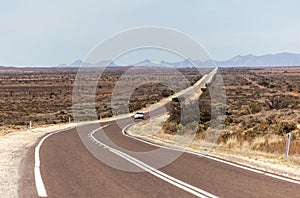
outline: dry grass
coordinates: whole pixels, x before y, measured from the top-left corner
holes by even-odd
[[[300,88],[300,67],[292,67],[290,68],[261,68],[257,69],[249,68],[224,68],[220,69],[223,79],[225,87],[227,100],[226,104],[211,104],[209,89],[203,89],[203,93],[199,99],[200,119],[198,125],[197,138],[202,139],[207,139],[210,134],[206,131],[212,123],[224,118],[224,114],[226,114],[224,126],[217,141],[219,145],[224,145],[228,148],[244,148],[271,153],[285,154],[285,141],[287,133],[292,133],[292,138],[290,152],[291,155],[299,153],[300,129],[299,131],[300,116],[300,100],[299,96]],[[173,103],[169,120],[165,123],[164,128],[165,132],[169,134],[174,134],[177,132],[181,117],[180,104]],[[211,113],[212,109],[222,112],[211,121]],[[213,81],[210,87],[217,87],[222,85],[217,81]]]
[[[298,145],[300,140],[299,136],[300,131],[297,126],[300,122],[299,116],[300,114],[300,100],[299,96],[300,86],[300,67],[288,67],[286,68],[234,69],[224,69],[222,70],[226,91],[228,104],[230,113],[226,120],[226,127],[221,135],[220,142],[231,147],[235,147],[239,148],[244,147],[248,149],[257,150],[269,153],[273,153],[284,154],[285,150],[286,133],[290,132],[292,135],[292,140],[290,150],[290,154],[295,154],[299,153]]]
[[[0,67],[0,104],[1,108],[0,115],[0,135],[4,135],[14,131],[28,129],[30,120],[35,127],[69,122],[69,117],[73,122],[72,101],[72,91],[78,68],[8,68]],[[100,119],[113,116],[113,115],[127,113],[123,112],[122,108],[116,109],[113,113],[113,108],[111,104],[112,92],[114,87],[121,77],[125,79],[124,84],[120,83],[121,90],[125,93],[133,86],[137,86],[129,98],[129,113],[144,108],[159,101],[163,98],[168,96],[177,90],[171,90],[163,84],[158,81],[169,82],[178,82],[179,76],[186,78],[190,84],[194,83],[202,76],[193,69],[179,69],[179,72],[166,75],[161,75],[165,73],[163,68],[153,68],[151,69],[142,67],[129,75],[123,75],[132,69],[132,67],[112,67],[105,70],[99,80],[94,74],[96,68],[92,68],[82,77],[88,80],[96,80],[98,83],[96,94],[83,94],[79,100],[85,101],[88,99],[95,102],[96,115],[90,118],[83,104],[81,104],[82,111],[78,110],[84,115],[82,120],[89,119]],[[146,79],[149,83],[138,84]],[[83,86],[84,91],[88,90],[88,85]],[[178,85],[179,89],[186,88]]]

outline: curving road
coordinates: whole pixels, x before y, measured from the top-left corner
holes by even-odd
[[[300,194],[299,181],[287,181],[282,178],[274,178],[274,175],[234,164],[208,156],[204,156],[190,153],[184,153],[177,159],[168,165],[157,170],[153,169],[159,161],[163,161],[163,158],[152,159],[148,157],[144,159],[138,152],[152,151],[160,148],[164,156],[172,156],[179,152],[172,149],[162,148],[128,137],[122,133],[123,128],[134,122],[130,116],[116,121],[105,122],[98,124],[81,125],[79,134],[75,128],[66,130],[50,136],[45,140],[40,149],[41,173],[48,197],[176,197],[247,197],[296,197]],[[20,183],[22,184],[19,192],[21,197],[38,197],[33,171],[34,162],[33,147],[25,160],[22,172],[26,173]],[[100,161],[88,150],[92,150],[113,163],[120,164],[127,169],[139,170],[143,172],[129,172],[116,169]],[[89,149],[83,145],[80,136],[84,137]],[[156,115],[161,113],[159,109],[151,114]],[[105,134],[114,144],[106,140]]]
[[[35,147],[31,148],[24,159],[20,172],[21,176],[19,192],[20,197],[196,197],[297,197],[300,193],[300,182],[223,160],[210,156],[197,153],[183,152],[178,149],[165,147],[147,142],[126,135],[126,129],[137,121],[130,116],[111,121],[84,125],[51,134],[41,139]],[[162,114],[165,109],[159,108],[151,112],[151,117]],[[162,163],[177,157],[179,158],[161,167]],[[146,119],[150,117],[148,112]],[[213,77],[208,75],[210,79]]]

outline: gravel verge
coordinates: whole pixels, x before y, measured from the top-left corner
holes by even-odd
[[[74,122],[69,124],[57,125],[45,127],[37,128],[30,130],[22,131],[18,131],[10,133],[4,136],[0,136],[0,187],[1,197],[18,197],[18,182],[21,176],[19,169],[21,165],[23,157],[25,157],[28,151],[28,149],[35,145],[38,140],[47,133],[65,129],[71,127],[75,127],[76,125]]]

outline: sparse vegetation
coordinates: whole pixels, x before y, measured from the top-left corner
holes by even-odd
[[[211,104],[209,89],[205,88],[201,89],[203,93],[199,99],[200,119],[198,125],[197,134],[196,138],[203,139],[207,136],[207,129],[212,123],[216,121],[221,114],[212,119],[211,112],[213,108],[226,114],[225,125],[217,141],[220,146],[224,146],[230,149],[237,148],[246,148],[254,150],[283,154],[285,149],[286,133],[292,133],[292,139],[290,153],[292,154],[299,153],[300,135],[299,122],[300,124],[300,95],[299,91],[300,87],[300,67],[292,67],[288,68],[224,68],[220,69],[226,90],[227,104]],[[175,132],[176,127],[180,122],[180,104],[172,105],[170,116],[165,124],[164,129],[166,133]]]
[[[1,108],[0,115],[0,131],[5,134],[9,132],[8,128],[18,129],[23,127],[28,128],[30,120],[33,122],[34,126],[48,124],[54,124],[68,122],[69,119],[74,120],[72,112],[72,92],[75,79],[78,68],[12,68],[0,67],[0,83],[1,87],[0,92],[0,104]],[[178,75],[181,75],[192,83],[193,83],[202,76],[194,69],[188,68],[182,69],[176,74],[171,73],[166,75],[161,71],[156,68],[152,68],[158,75],[149,75],[147,68],[136,71],[135,75],[129,75],[133,78],[120,85],[125,94],[131,87],[136,87],[131,94],[129,100],[125,104],[129,104],[128,110],[121,107],[116,110],[111,105],[112,91],[118,81],[123,74],[131,69],[131,67],[112,67],[105,70],[98,82],[96,94],[84,94],[80,100],[84,102],[86,98],[92,99],[95,103],[96,117],[90,116],[84,107],[78,111],[83,114],[82,120],[99,119],[119,114],[136,111],[150,104],[156,103],[164,97],[167,97],[179,90],[171,90],[169,87],[158,80],[165,82],[169,81],[178,83]],[[98,78],[92,68],[83,78],[89,79]],[[79,87],[84,91],[88,91],[90,87],[86,86]],[[149,82],[140,84],[147,77]],[[179,88],[183,86],[178,85]]]

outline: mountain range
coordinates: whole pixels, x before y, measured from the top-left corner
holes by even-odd
[[[290,53],[279,53],[277,54],[269,54],[260,56],[256,56],[251,54],[243,56],[239,55],[232,58],[226,61],[217,61],[217,64],[224,67],[225,66],[245,66],[249,67],[254,66],[300,66],[300,54]]]
[[[153,62],[148,59],[135,63],[127,65],[129,66],[160,66],[183,67],[193,67],[193,65],[201,67],[205,67],[214,66],[214,63],[221,67],[253,67],[262,66],[266,67],[271,66],[300,66],[300,54],[293,53],[289,53],[283,52],[285,53],[271,54],[258,56],[250,54],[242,56],[243,55],[238,55],[228,60],[224,61],[217,61],[209,60],[203,61],[186,59],[182,61],[174,62],[161,61],[161,62]],[[78,60],[69,65],[64,64],[60,64],[59,67],[69,67],[90,66],[117,66],[113,61],[106,60],[100,61],[95,64],[88,63],[81,60]]]

